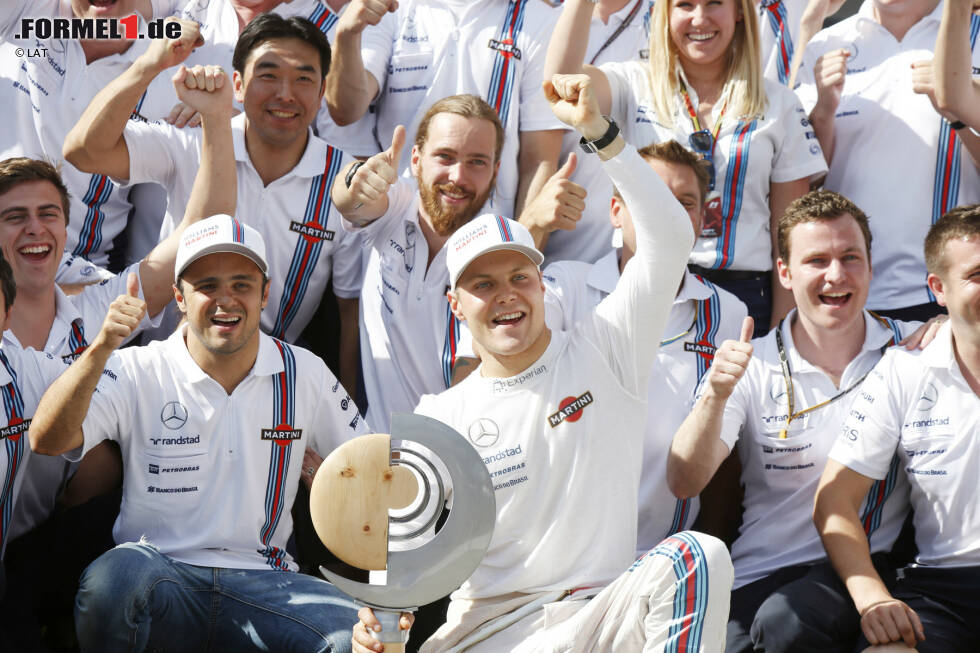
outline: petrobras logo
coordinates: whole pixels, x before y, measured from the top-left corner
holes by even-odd
[[[521,49],[517,48],[512,39],[508,38],[503,40],[489,39],[488,47],[502,53],[506,57],[513,57],[520,60],[522,57]]]
[[[563,399],[559,404],[559,410],[548,416],[549,425],[553,428],[565,421],[573,423],[580,419],[586,406],[594,403],[594,399],[589,390],[577,397],[570,396]]]

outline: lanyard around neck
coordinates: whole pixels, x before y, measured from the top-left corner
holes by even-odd
[[[690,333],[695,327],[697,323],[697,311],[695,311],[695,315],[690,326],[683,332],[669,338],[660,341],[660,346],[663,347],[677,341]]]
[[[683,80],[679,78],[680,92],[685,104],[695,131],[702,131],[701,123],[685,84]],[[726,93],[724,102],[713,130],[712,137],[712,151],[715,144],[722,125],[728,102],[728,93]]]
[[[631,23],[638,13],[641,6],[645,0],[637,0],[633,8],[624,20],[599,48],[590,60],[590,65],[594,65],[600,54],[612,44]]]
[[[791,373],[787,354],[783,342],[781,331],[785,320],[781,320],[776,330],[775,335],[783,378],[786,386],[787,404],[788,409],[786,422],[784,427],[779,433],[779,439],[786,439],[788,435],[788,429],[793,420],[804,415],[831,404],[848,394],[861,384],[870,373],[870,369],[846,389],[834,396],[815,405],[796,412],[795,407],[795,399]],[[881,348],[882,355],[895,341],[894,337]],[[874,318],[884,325],[888,326],[886,321],[878,315],[871,313]]]

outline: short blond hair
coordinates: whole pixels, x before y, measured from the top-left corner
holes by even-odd
[[[948,270],[948,262],[945,258],[945,246],[948,241],[958,239],[971,239],[980,237],[980,205],[974,204],[957,207],[947,212],[929,229],[924,244],[924,251],[925,261],[928,272],[940,276]]]

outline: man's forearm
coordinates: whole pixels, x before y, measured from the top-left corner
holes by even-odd
[[[570,74],[582,72],[584,61],[587,51],[592,15],[596,5],[586,0],[567,0],[563,5],[561,13],[550,38],[544,68],[544,79],[550,79],[553,74]]]
[[[835,111],[828,111],[815,107],[809,116],[809,120],[813,129],[824,156],[826,164],[830,166],[832,161],[835,144]]]
[[[338,30],[332,46],[332,55],[330,69],[326,79],[326,101],[329,112],[335,123],[340,126],[352,124],[362,117],[366,112],[377,91],[377,82],[364,66],[361,51],[361,32],[342,32]]]
[[[710,481],[729,451],[720,437],[726,400],[716,396],[708,390],[696,403],[675,434],[670,447],[667,466],[667,483],[672,493],[679,498],[690,498],[698,495]]]
[[[977,91],[973,83],[972,62],[972,52],[970,46],[970,34],[972,2],[968,0],[949,0],[944,2],[942,19],[936,43],[936,49],[933,61],[936,86],[935,91],[936,101],[941,111],[948,112],[974,127],[980,127],[980,109],[977,105]]]
[[[34,452],[47,455],[57,455],[75,448],[83,444],[82,424],[88,411],[91,399],[113,349],[93,344],[48,387],[39,404],[32,421],[29,432],[31,447]]]
[[[109,161],[106,155],[120,144],[125,148],[124,130],[134,108],[151,82],[160,71],[145,64],[141,59],[137,59],[126,71],[100,91],[92,100],[66,138],[63,150],[64,157],[77,168],[85,172],[111,175],[128,178],[128,160],[124,176],[119,174],[122,170],[106,170],[105,166]]]

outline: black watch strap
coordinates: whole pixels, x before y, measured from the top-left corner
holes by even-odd
[[[349,169],[345,176],[345,184],[346,188],[350,188],[355,174],[359,168],[363,166],[367,162],[363,160],[355,162]]]
[[[954,131],[958,131],[964,129],[967,125],[963,122],[958,120],[956,121],[947,121],[950,127]]]
[[[620,133],[619,127],[615,121],[607,116],[602,117],[608,121],[608,127],[605,133],[598,139],[591,141],[587,141],[584,137],[580,138],[579,144],[583,150],[589,153],[596,153],[611,144]]]

